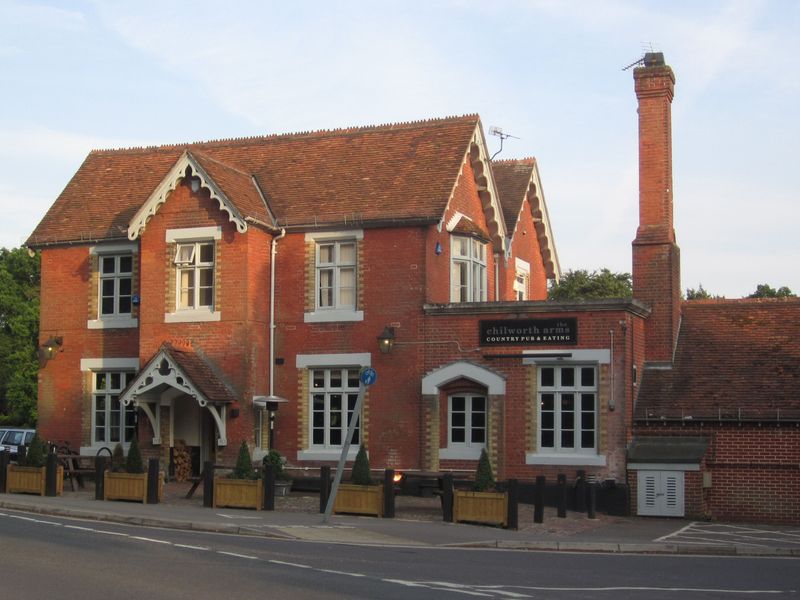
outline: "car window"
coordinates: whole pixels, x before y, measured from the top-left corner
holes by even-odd
[[[7,432],[7,430],[0,430],[0,444],[2,444],[4,438]]]
[[[10,431],[4,440],[4,444],[11,445],[20,445],[22,441],[23,437],[23,432],[19,431]]]
[[[34,432],[27,432],[25,435],[25,442],[24,442],[26,446],[30,444],[34,436]]]

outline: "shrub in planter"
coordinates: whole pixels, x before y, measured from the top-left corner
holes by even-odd
[[[17,465],[8,465],[6,472],[6,491],[10,493],[29,493],[44,496],[46,485],[46,466],[47,449],[45,443],[36,434],[29,445],[24,461]],[[61,495],[63,488],[63,467],[58,465],[56,473],[56,494]]]
[[[357,454],[351,474],[351,484],[340,484],[337,493],[334,506],[334,512],[341,513],[364,514],[378,516],[383,516],[384,490],[383,485],[372,485],[369,461],[366,447],[362,444]]]
[[[231,474],[225,478],[218,478],[214,479],[213,503],[214,508],[223,506],[230,507],[261,509],[263,504],[263,484],[258,478],[258,474],[253,467],[247,442],[243,441],[238,452],[236,464]]]
[[[508,502],[507,493],[494,492],[495,484],[487,451],[483,449],[476,469],[475,480],[472,491],[454,491],[454,497],[453,514],[454,520],[505,526],[508,522],[507,506]]]
[[[268,453],[262,460],[262,467],[273,466],[275,475],[275,485],[274,487],[276,496],[283,496],[287,495],[291,488],[292,480],[285,469],[286,459],[276,449],[272,449]]]
[[[116,445],[113,452],[111,470],[105,472],[103,486],[104,500],[126,500],[147,503],[147,473],[144,468],[143,462],[136,437],[134,437],[130,445],[128,455],[126,459],[121,442]],[[158,498],[161,499],[163,495],[163,473],[159,473]]]

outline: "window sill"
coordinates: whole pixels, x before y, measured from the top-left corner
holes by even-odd
[[[206,322],[221,321],[221,314],[219,311],[201,310],[188,310],[172,313],[165,313],[165,323]]]
[[[559,454],[553,453],[549,454],[541,453],[526,453],[526,464],[531,465],[552,465],[575,466],[607,466],[606,455],[588,454]]]
[[[87,321],[87,329],[103,329],[126,328],[138,328],[138,319],[129,317],[116,317],[114,318],[106,318],[91,320]]]
[[[481,455],[482,448],[476,448],[472,447],[468,448],[448,447],[448,448],[439,448],[439,460],[479,460]]]
[[[108,443],[98,443],[91,446],[81,446],[79,452],[81,456],[98,456],[98,452],[103,451],[101,455],[106,457],[110,462],[111,456],[105,450],[113,451],[118,442]],[[123,450],[127,453],[131,442],[122,443]]]
[[[297,461],[335,461],[340,459],[341,455],[341,449],[308,449],[297,452]],[[348,451],[347,460],[355,460],[359,447],[352,444]]]
[[[364,315],[363,311],[344,310],[323,310],[325,311],[306,312],[304,315],[304,322],[309,323],[336,322],[355,322],[364,320]]]

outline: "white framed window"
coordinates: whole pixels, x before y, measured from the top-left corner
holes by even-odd
[[[597,369],[595,365],[573,365],[543,365],[538,368],[538,417],[537,446],[540,453],[551,454],[597,455],[598,423],[598,402]]]
[[[314,261],[313,266],[314,288],[314,299],[309,303],[312,307],[311,312],[306,312],[303,319],[307,322],[363,321],[363,311],[358,310],[358,274],[360,266],[358,262],[359,241],[363,240],[363,231],[359,230],[348,231],[312,233],[306,234],[306,241],[314,243]]]
[[[175,311],[165,315],[165,322],[219,321],[221,317],[220,312],[215,310],[216,271],[217,267],[216,244],[221,238],[221,227],[213,226],[183,229],[169,229],[166,233],[166,242],[174,245],[174,254],[172,258],[176,273],[175,282]]]
[[[487,434],[488,410],[487,396],[483,394],[469,393],[455,393],[448,396],[448,439],[447,448],[440,451],[440,458],[469,459],[475,459],[479,458],[481,450],[486,447]]]
[[[451,236],[451,302],[478,302],[487,300],[487,253],[486,244],[476,238],[461,236]]]
[[[213,241],[198,241],[194,242],[177,243],[176,247],[175,262],[177,273],[177,310],[195,310],[202,309],[213,310],[214,300],[215,245]]]
[[[135,260],[138,249],[135,244],[107,244],[90,247],[90,254],[96,255],[97,295],[97,312],[87,323],[88,329],[121,328],[129,328],[138,326],[138,320],[133,317],[134,294],[133,296]]]
[[[356,304],[356,240],[340,240],[336,241],[317,242],[316,251],[316,310],[355,310]]]
[[[528,262],[517,258],[515,260],[515,280],[513,286],[515,296],[517,301],[524,301],[529,299],[530,266]]]
[[[345,367],[341,368],[314,368],[309,371],[310,450],[341,449],[346,439],[349,422],[355,408],[359,390],[359,367]],[[360,443],[361,416],[358,417],[351,445],[357,448]]]
[[[92,373],[93,390],[92,395],[92,447],[113,446],[120,442],[126,445],[131,442],[135,434],[136,424],[136,409],[133,405],[125,406],[119,400],[120,393],[124,390],[128,382],[133,375],[132,371],[98,371]]]

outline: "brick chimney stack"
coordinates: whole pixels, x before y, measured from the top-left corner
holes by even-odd
[[[646,323],[646,361],[650,363],[671,363],[680,321],[680,254],[673,227],[671,104],[673,98],[675,78],[671,68],[665,64],[663,53],[646,53],[644,59],[644,65],[634,70],[635,89],[638,102],[639,126],[639,224],[636,237],[632,244],[633,268],[633,296],[649,305],[653,311]]]

